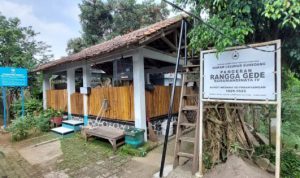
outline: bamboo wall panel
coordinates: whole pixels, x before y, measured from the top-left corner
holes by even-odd
[[[169,114],[168,113],[169,107],[172,88],[173,87],[165,86],[155,86],[155,88],[152,92],[148,91],[146,93],[146,115],[151,118]],[[179,108],[180,95],[181,87],[176,87],[175,95],[174,98],[173,113],[177,113]]]
[[[82,115],[84,114],[83,109],[83,95],[79,93],[76,92],[76,93],[71,94],[71,113],[74,114]]]
[[[89,96],[88,101],[89,115],[97,116],[100,110],[102,103],[105,99],[108,100],[108,104],[109,106],[107,111],[101,113],[100,116],[108,119],[117,120],[130,121],[134,121],[134,95],[132,86],[126,86],[122,87],[107,87],[95,88],[91,89],[91,93]],[[169,106],[172,87],[166,86],[155,86],[154,91],[145,91],[146,107],[146,116],[151,118],[160,116],[167,115]],[[67,90],[47,90],[47,103],[48,107],[59,110],[67,111]],[[83,115],[83,95],[79,93],[73,93],[71,96],[71,106],[72,114],[76,114]],[[173,113],[177,113],[179,108],[180,97],[180,93],[181,87],[176,87],[176,91],[174,99]]]
[[[133,87],[131,86],[126,86],[122,87],[111,87],[93,88],[89,97],[88,108],[89,106],[89,114],[92,115],[97,116],[100,110],[103,101],[106,99],[108,100],[109,106],[107,111],[101,113],[100,116],[103,117],[118,120],[130,121],[134,121],[134,110]]]
[[[67,90],[47,90],[47,107],[50,108],[57,110],[66,111],[67,111]]]

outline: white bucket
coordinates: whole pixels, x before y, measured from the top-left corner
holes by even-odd
[[[166,135],[167,124],[167,120],[165,121],[161,124],[162,130],[162,135]],[[173,122],[170,122],[169,135],[167,136],[172,136],[173,134]]]

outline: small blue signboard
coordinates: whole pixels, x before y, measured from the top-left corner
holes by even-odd
[[[7,124],[6,122],[7,118],[6,107],[6,87],[21,87],[22,103],[22,116],[24,116],[24,86],[25,88],[28,84],[28,80],[27,69],[23,68],[5,67],[0,67],[0,86],[2,89],[3,110],[4,127],[5,129]]]
[[[29,84],[28,83],[27,69],[22,68],[4,67],[0,67],[0,86],[3,87],[25,87]]]

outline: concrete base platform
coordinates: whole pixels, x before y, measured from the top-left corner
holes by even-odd
[[[85,124],[81,121],[75,120],[66,120],[61,123],[64,123],[69,125],[78,126],[76,125],[81,125]]]
[[[56,133],[64,135],[70,133],[74,132],[74,129],[72,129],[64,127],[56,127],[58,128],[54,128],[50,130]]]

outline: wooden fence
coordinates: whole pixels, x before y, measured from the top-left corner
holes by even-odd
[[[79,93],[76,92],[76,93],[71,94],[71,110],[72,114],[74,114],[83,115],[84,111],[83,113],[83,95]]]
[[[67,111],[67,90],[47,90],[47,106],[48,108],[52,108],[56,110]]]
[[[101,116],[107,118],[128,121],[134,121],[134,112],[133,105],[134,107],[133,94],[133,87],[131,86],[126,86],[122,87],[112,87],[94,88],[91,90],[91,94],[89,96],[89,105],[88,103],[89,110],[89,114],[92,115],[97,116],[101,107],[102,103],[105,99],[108,100],[108,110],[99,116]]]
[[[130,121],[134,121],[134,99],[133,86],[126,86],[122,87],[112,87],[92,88],[88,100],[89,115],[97,116],[100,110],[102,103],[105,99],[108,100],[108,107],[107,111],[101,113],[100,116],[110,119],[117,120]],[[145,97],[146,101],[146,116],[152,118],[160,116],[167,115],[170,101],[171,92],[172,88],[168,86],[155,86],[155,89],[152,91],[146,91]],[[47,103],[49,107],[60,110],[67,111],[67,90],[47,90],[47,96],[48,100]],[[76,114],[83,115],[83,95],[79,93],[73,93],[71,96],[71,106],[72,114]],[[176,87],[176,93],[174,99],[173,113],[177,113],[179,107],[180,93],[181,87]]]
[[[172,88],[173,87],[165,86],[155,86],[155,89],[152,91],[151,92],[147,91],[146,94],[146,115],[151,118],[169,114],[168,113],[169,107]],[[181,87],[176,87],[176,90],[174,98],[173,113],[177,113],[179,108],[180,95]]]

